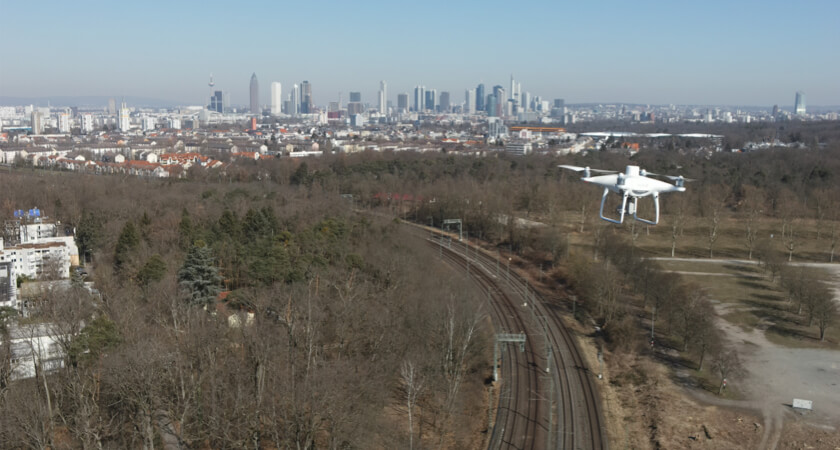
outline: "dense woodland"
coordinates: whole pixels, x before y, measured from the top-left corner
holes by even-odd
[[[481,439],[487,407],[483,383],[489,372],[492,328],[474,286],[438,262],[436,255],[394,218],[438,226],[447,218],[463,218],[466,234],[490,248],[512,252],[548,271],[558,283],[572,287],[580,300],[579,319],[599,323],[614,350],[634,352],[647,341],[633,312],[656,310],[659,335],[702,367],[709,357],[723,379],[738,361],[721,346],[704,293],[640,259],[650,253],[688,252],[762,259],[769,276],[783,275],[784,285],[811,321],[819,322],[818,293],[808,274],[783,267],[786,260],[831,260],[837,244],[840,215],[840,147],[835,139],[816,137],[824,145],[741,154],[703,152],[678,139],[670,148],[647,148],[634,156],[606,151],[566,157],[465,157],[444,154],[372,153],[238,163],[225,173],[192,171],[188,180],[151,180],[18,169],[0,174],[0,186],[6,194],[0,212],[8,218],[14,209],[36,206],[72,228],[101,298],[95,298],[79,287],[39,298],[31,318],[18,318],[3,310],[3,334],[13,322],[54,326],[67,358],[63,369],[28,380],[9,381],[8,347],[0,347],[0,441],[14,448],[149,448],[171,445],[205,448],[392,448],[421,447],[460,448]],[[695,178],[687,193],[663,198],[663,223],[654,229],[599,224],[596,207],[600,193],[555,167],[561,163],[618,169],[635,163],[651,171]],[[636,241],[649,234],[660,241],[661,248],[639,248]],[[509,217],[529,218],[549,226],[518,227]],[[826,310],[826,328],[837,314]]]
[[[68,356],[65,368],[50,376],[40,371],[37,379],[9,382],[7,352],[0,387],[0,440],[8,447],[152,448],[173,444],[203,448],[402,448],[411,437],[429,446],[465,446],[486,426],[483,382],[488,373],[489,326],[481,304],[464,278],[443,268],[421,240],[406,235],[394,221],[355,214],[340,199],[310,195],[298,189],[262,184],[208,185],[201,183],[161,183],[135,179],[15,172],[0,176],[4,188],[22,204],[49,203],[63,224],[74,223],[102,301],[80,288],[40,298],[35,316],[20,321],[23,326],[37,322],[50,323]]]

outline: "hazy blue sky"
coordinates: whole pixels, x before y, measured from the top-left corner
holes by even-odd
[[[512,1],[280,1],[37,1],[0,0],[0,42],[5,51],[0,64],[0,96],[108,95],[153,97],[200,105],[207,102],[209,73],[215,74],[216,88],[230,92],[233,104],[246,104],[251,73],[258,73],[262,103],[268,103],[270,81],[283,82],[284,99],[292,83],[310,80],[316,105],[336,99],[339,92],[362,91],[363,101],[375,102],[380,79],[389,82],[389,100],[396,102],[397,93],[411,91],[416,84],[451,92],[453,102],[462,102],[465,90],[479,83],[508,85],[511,72],[522,84],[522,90],[548,99],[565,98],[567,102],[621,102],[674,104],[792,105],[796,90],[805,90],[809,105],[840,105],[840,0],[767,1]]]

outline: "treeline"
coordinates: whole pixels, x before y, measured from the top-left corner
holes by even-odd
[[[524,157],[511,157],[502,153],[477,158],[438,154],[369,152],[353,155],[336,155],[310,159],[303,162],[284,160],[238,163],[235,168],[223,176],[207,173],[202,175],[209,181],[269,181],[274,184],[306,187],[309,192],[353,194],[357,205],[384,202],[373,197],[379,192],[409,194],[415,198],[447,200],[451,203],[470,202],[469,210],[498,212],[502,207],[546,218],[556,210],[573,211],[580,208],[579,195],[590,190],[575,184],[577,176],[557,168],[560,163],[617,170],[631,164],[641,166],[650,172],[684,176],[695,179],[684,196],[690,208],[687,214],[703,216],[706,212],[698,205],[711,189],[726,200],[727,211],[735,214],[744,212],[742,202],[747,195],[754,194],[759,197],[762,217],[781,218],[792,207],[799,218],[814,218],[826,214],[825,201],[840,197],[840,141],[832,141],[823,149],[772,149],[744,154],[720,153],[699,156],[679,145],[673,150],[644,149],[634,156],[606,151],[596,151],[562,157],[531,155]],[[410,202],[403,201],[399,208],[411,210],[419,206],[417,199]]]
[[[692,365],[699,372],[704,370],[705,363],[710,360],[712,372],[718,377],[718,394],[724,387],[724,379],[741,370],[740,360],[736,352],[725,345],[724,333],[717,324],[717,315],[708,294],[701,286],[684,282],[678,274],[666,271],[655,261],[641,257],[639,251],[623,237],[615,234],[608,234],[601,239],[594,259],[589,255],[574,255],[557,274],[576,292],[579,318],[586,312],[598,324],[611,351],[636,354],[648,347],[671,348],[683,355],[685,365]],[[645,329],[640,323],[650,328]]]
[[[636,123],[628,121],[608,121],[596,124],[584,122],[567,126],[569,132],[580,133],[596,130],[609,130],[640,133],[698,134],[712,134],[724,136],[723,143],[726,149],[740,149],[748,142],[770,142],[776,140],[786,144],[800,144],[815,149],[821,145],[836,145],[840,140],[840,129],[837,121],[794,121],[739,123],[725,123],[721,122],[711,123],[684,122],[676,123]],[[682,144],[689,147],[701,142],[696,139],[685,139],[677,137],[647,139],[643,137],[628,137],[627,141],[644,143],[648,148],[662,147],[680,148]]]
[[[437,263],[435,253],[391,220],[356,215],[338,198],[267,183],[226,185],[13,172],[0,178],[9,200],[3,207],[36,204],[76,232],[101,299],[78,287],[33,299],[30,318],[2,317],[2,340],[7,344],[13,327],[35,333],[45,326],[61,351],[63,367],[50,370],[37,363],[35,379],[11,380],[11,348],[0,347],[0,441],[10,448],[126,448],[172,446],[212,448],[354,448],[426,446],[466,447],[486,421],[483,380],[487,375],[490,328],[469,282]]]

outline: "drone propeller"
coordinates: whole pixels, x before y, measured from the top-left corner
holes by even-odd
[[[618,172],[613,170],[597,169],[593,169],[588,167],[584,167],[568,165],[559,165],[558,167],[571,170],[578,172],[583,171],[589,171],[599,173],[615,173]]]
[[[659,174],[649,172],[645,172],[646,177],[647,176],[654,176],[666,178],[671,180],[674,181],[680,180],[688,182],[696,181],[696,179],[686,178],[685,177],[681,175],[678,176]]]
[[[658,174],[647,172],[646,175],[662,177],[666,178],[674,182],[676,187],[683,188],[685,183],[685,182],[689,182],[696,181],[695,179],[686,178],[681,175],[677,176],[669,175]]]

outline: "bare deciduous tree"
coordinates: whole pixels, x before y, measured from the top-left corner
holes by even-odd
[[[723,204],[722,202],[714,206],[706,220],[707,222],[707,232],[709,255],[710,259],[714,257],[713,251],[713,247],[719,236],[719,227],[721,220],[721,212]]]
[[[402,383],[402,388],[404,392],[404,399],[407,411],[409,432],[409,448],[413,450],[414,425],[413,416],[413,412],[417,402],[418,398],[424,387],[423,381],[415,364],[410,361],[404,361],[401,367],[400,375]]]
[[[671,217],[670,229],[671,241],[671,258],[675,257],[675,251],[677,243],[677,239],[682,236],[685,217],[685,201],[677,202],[676,209]]]
[[[831,295],[819,297],[819,300],[814,307],[814,316],[816,319],[819,329],[819,335],[820,341],[824,341],[826,330],[835,324],[840,316],[837,305]]]
[[[735,350],[728,350],[724,349],[713,357],[713,366],[715,371],[718,375],[720,382],[718,391],[718,395],[721,394],[727,382],[729,377],[736,376],[742,373],[743,370],[740,358]]]
[[[840,234],[838,231],[838,221],[832,221],[830,238],[829,251],[829,262],[833,262],[835,253],[838,245],[838,241],[840,240]]]

